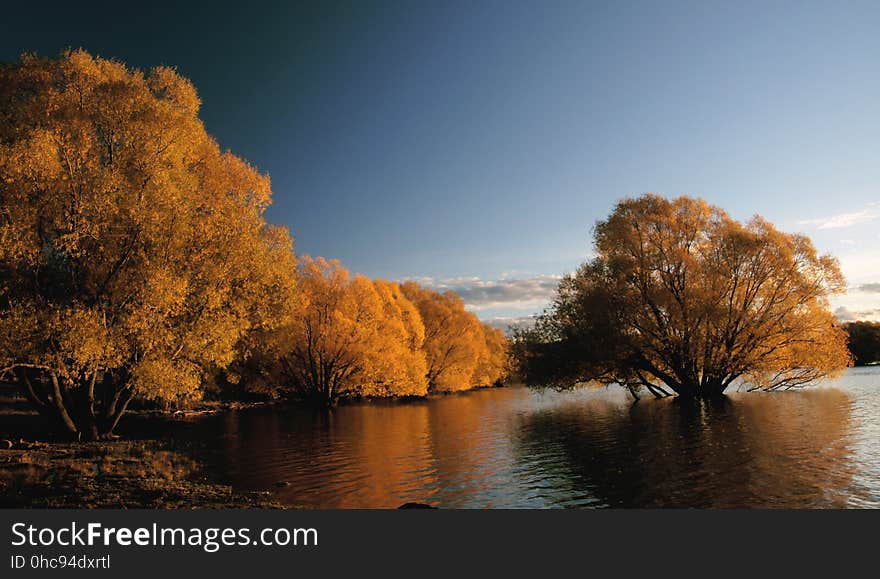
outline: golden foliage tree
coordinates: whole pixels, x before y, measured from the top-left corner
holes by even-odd
[[[362,276],[353,276],[336,261],[306,257],[301,260],[300,284],[301,304],[291,325],[282,332],[282,365],[287,384],[299,397],[324,405],[331,405],[342,396],[383,396],[424,395],[427,391],[425,359],[422,349],[424,330],[418,313],[401,292],[397,284],[381,281],[374,282]]]
[[[376,348],[370,359],[371,367],[368,373],[372,378],[364,383],[362,394],[370,396],[420,396],[427,393],[427,364],[424,350],[425,330],[422,320],[417,308],[404,296],[398,283],[381,280],[372,280],[373,288],[382,306],[382,313],[377,325]]]
[[[300,304],[292,323],[277,333],[282,380],[295,396],[323,405],[332,405],[341,397],[423,396],[429,392],[450,391],[497,384],[508,371],[508,340],[501,331],[480,324],[475,315],[465,310],[460,298],[452,293],[442,294],[422,288],[410,281],[404,284],[351,275],[338,261],[303,257],[299,277]]]
[[[477,386],[493,384],[501,379],[505,367],[506,339],[501,332],[483,326],[474,314],[466,310],[460,297],[452,292],[440,293],[420,286],[411,280],[402,285],[404,295],[414,303],[420,312],[425,329],[425,342],[424,347],[428,367],[427,374],[429,390],[433,392],[448,392],[468,389]]]
[[[485,346],[482,350],[471,381],[474,386],[491,386],[499,384],[509,373],[510,361],[509,342],[503,331],[486,324],[481,324]]]
[[[744,224],[702,200],[683,197],[670,200],[651,194],[621,201],[608,218],[595,226],[595,258],[561,282],[554,305],[538,319],[535,329],[519,332],[514,349],[520,371],[528,383],[567,386],[591,380],[625,385],[635,394],[643,387],[656,396],[669,395],[667,388],[684,397],[719,395],[735,381],[753,389],[774,390],[801,386],[835,373],[851,364],[845,335],[830,310],[828,296],[845,290],[845,282],[834,257],[818,254],[808,237],[780,232],[759,216]]]
[[[147,74],[74,50],[52,61],[28,56],[0,69],[0,331],[5,338],[0,350],[0,371],[14,375],[33,404],[75,435],[91,438],[110,433],[132,398],[183,400],[199,396],[204,368],[228,366],[246,332],[282,323],[294,302],[295,268],[291,240],[286,230],[267,226],[262,214],[270,201],[270,180],[230,152],[222,152],[198,119],[200,102],[193,85],[170,68],[158,67]]]

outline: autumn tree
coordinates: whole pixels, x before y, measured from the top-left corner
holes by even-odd
[[[505,364],[506,338],[485,328],[474,314],[467,311],[461,298],[452,291],[440,293],[410,281],[402,285],[403,293],[418,307],[425,329],[425,339],[424,348],[428,366],[427,375],[429,390],[433,392],[446,392],[464,390],[481,385],[490,385],[500,380]],[[487,342],[487,336],[492,345],[492,351]]]
[[[828,296],[844,291],[845,283],[835,258],[819,254],[806,236],[780,232],[759,216],[740,224],[719,208],[698,199],[682,197],[671,200],[650,194],[619,202],[609,217],[595,226],[595,257],[561,282],[553,305],[538,319],[535,328],[518,332],[514,349],[519,371],[528,383],[566,387],[583,382],[617,383],[628,387],[636,397],[642,388],[659,397],[674,393],[688,398],[720,395],[733,383],[745,384],[750,389],[775,390],[801,386],[834,374],[851,364],[845,334],[830,311]]]
[[[78,50],[50,60],[28,56],[0,68],[0,331],[5,339],[0,348],[0,373],[14,376],[29,400],[70,434],[91,439],[110,434],[132,399],[188,400],[200,396],[205,369],[227,367],[248,333],[283,323],[295,302],[295,263],[287,230],[268,226],[262,214],[270,201],[270,179],[230,152],[222,152],[198,118],[200,102],[194,87],[171,68],[157,67],[147,74]]]
[[[370,355],[368,373],[372,378],[364,382],[362,393],[369,396],[420,396],[427,393],[427,364],[424,350],[425,330],[419,311],[413,303],[405,297],[399,284],[382,280],[372,280],[373,288],[382,307],[382,313],[377,324],[376,347],[374,352]]]
[[[481,324],[485,348],[481,349],[480,355],[471,381],[473,386],[492,386],[501,384],[508,374],[510,369],[510,359],[509,340],[502,330],[493,327],[487,324]]]
[[[873,363],[880,362],[880,323],[876,322],[863,321],[849,322],[844,326],[848,336],[849,347],[854,359],[855,365],[865,365]]]
[[[424,327],[416,309],[403,295],[397,284],[380,281],[374,282],[363,276],[352,276],[338,261],[304,257],[301,261],[300,284],[301,302],[293,321],[284,331],[281,362],[288,387],[300,398],[328,406],[345,396],[385,396],[424,395],[427,390],[425,358],[422,350]]]

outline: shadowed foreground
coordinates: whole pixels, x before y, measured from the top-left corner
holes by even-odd
[[[54,444],[18,441],[13,448],[0,450],[0,507],[73,508],[276,508],[280,506],[265,492],[238,493],[228,486],[199,480],[197,461],[174,449],[170,443],[157,441],[76,443]]]

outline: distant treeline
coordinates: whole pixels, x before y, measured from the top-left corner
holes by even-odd
[[[166,66],[144,73],[76,49],[51,60],[25,55],[15,63],[0,65],[0,335],[0,380],[13,378],[32,405],[62,430],[85,440],[109,436],[133,399],[183,405],[211,392],[218,396],[291,396],[329,405],[343,397],[420,395],[497,384],[506,368],[507,342],[502,333],[481,324],[453,293],[439,294],[411,283],[399,284],[349,275],[337,262],[297,258],[289,231],[267,223],[263,215],[272,198],[269,177],[215,143],[197,116],[201,103],[193,84]]]
[[[849,347],[853,357],[855,365],[860,366],[876,363],[880,363],[880,323],[876,322],[860,321],[845,324],[844,328],[848,334],[849,340]]]

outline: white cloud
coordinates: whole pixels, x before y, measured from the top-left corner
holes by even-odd
[[[880,321],[880,309],[855,310],[842,306],[835,309],[834,313],[841,322],[862,321]]]
[[[880,283],[864,283],[853,288],[854,292],[855,291],[870,293],[880,293]]]
[[[831,301],[835,307],[834,314],[842,321],[866,320],[871,321],[880,321],[880,283],[871,280],[877,277],[871,276],[867,280],[851,285],[846,294],[832,297]]]
[[[541,309],[554,297],[561,275],[539,275],[537,276],[510,279],[484,280],[478,277],[464,277],[437,279],[428,277],[416,278],[415,281],[439,291],[450,290],[461,296],[469,310],[476,311],[501,308],[517,310]]]
[[[880,249],[874,248],[852,251],[845,251],[838,254],[841,269],[851,286],[857,286],[860,284],[868,284],[876,281],[880,270]]]
[[[813,226],[819,229],[832,229],[845,228],[864,223],[873,221],[880,218],[880,212],[878,212],[878,203],[871,203],[866,207],[859,211],[838,214],[827,217],[800,221],[800,225]]]

